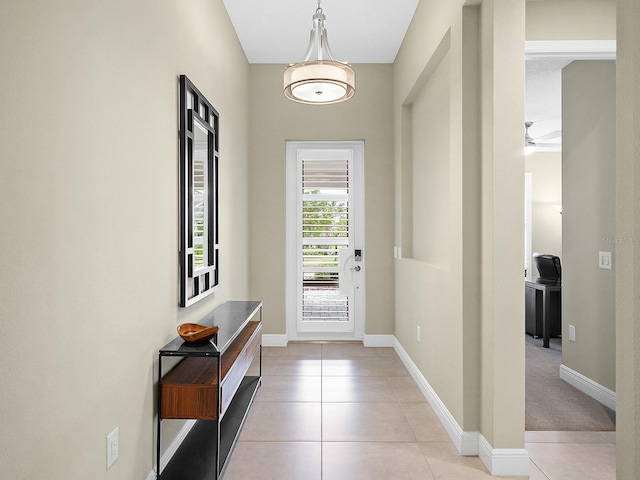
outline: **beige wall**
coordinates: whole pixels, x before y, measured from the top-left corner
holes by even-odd
[[[461,73],[455,64],[460,61],[460,54],[453,56],[451,50],[452,37],[443,23],[440,38],[435,39],[432,28],[424,28],[430,17],[423,13],[434,5],[420,4],[394,65],[394,105],[396,121],[396,186],[399,197],[395,212],[402,219],[396,241],[402,248],[402,259],[396,261],[396,291],[395,336],[460,425],[464,424],[462,336],[462,301],[461,245],[460,172],[461,156],[452,157],[451,144],[458,132],[452,131],[451,122],[461,114],[454,109],[460,103],[459,90],[450,86],[461,83],[458,77]],[[424,38],[416,37],[417,32],[430,32],[430,40],[438,43],[424,43],[423,50],[413,50]],[[417,72],[412,85],[404,76],[411,71]],[[417,58],[424,51],[436,52],[427,59]],[[461,42],[461,27],[457,28],[455,42]],[[421,71],[412,66],[413,61],[418,65],[425,60]],[[421,328],[421,342],[417,341],[417,327]],[[461,21],[452,12],[453,21]],[[405,90],[400,89],[398,85],[407,85]]]
[[[346,103],[322,106],[301,105],[286,99],[282,93],[284,65],[253,64],[251,68],[250,111],[250,165],[249,169],[250,201],[249,237],[250,291],[251,297],[263,299],[265,307],[265,334],[286,334],[285,301],[285,241],[286,235],[285,200],[285,141],[292,140],[365,140],[365,198],[366,316],[364,330],[366,334],[393,334],[393,328],[393,137],[391,107],[391,64],[356,64],[356,95]]]
[[[448,54],[440,63],[412,104],[412,141],[413,163],[412,167],[413,221],[411,225],[413,232],[412,242],[414,259],[447,268],[450,264],[450,193],[451,189],[450,140],[449,130],[450,116],[449,112],[451,71]]]
[[[0,144],[3,152],[0,167],[0,314],[0,379],[0,460],[3,478],[80,480],[108,478],[145,479],[152,469],[155,455],[155,381],[158,349],[176,335],[176,327],[227,299],[247,297],[247,199],[248,66],[221,0],[111,2],[70,0],[65,2],[1,2],[0,7],[0,100]],[[179,73],[187,74],[221,113],[220,153],[221,287],[215,295],[186,310],[177,307],[177,183],[177,81]],[[105,436],[118,426],[121,458],[106,473]]]
[[[562,205],[562,156],[560,152],[536,152],[525,157],[525,170],[531,173],[532,189],[531,193],[532,209],[532,252],[547,253],[557,255],[562,258],[562,216],[558,210]],[[532,278],[539,276],[534,263],[532,261]]]
[[[524,442],[524,287],[522,265],[524,210],[524,154],[522,142],[522,126],[524,122],[524,103],[516,100],[524,98],[524,41],[525,3],[506,0],[495,0],[482,3],[482,230],[482,376],[483,382],[481,431],[494,448],[522,447]]]
[[[617,456],[616,475],[619,480],[631,480],[640,478],[640,457],[637,453],[640,449],[640,342],[640,244],[633,241],[620,243],[616,248],[615,272],[616,290],[616,344]],[[640,68],[640,31],[637,27],[640,23],[640,9],[637,0],[619,0],[618,6],[616,80],[616,237],[621,238],[640,239],[640,157],[638,153],[640,149]]]
[[[614,266],[616,263],[615,204],[615,61],[575,61],[563,69],[563,174],[563,244],[564,248],[563,267],[563,364],[615,392],[615,271],[598,268],[598,251],[613,252]],[[568,341],[568,325],[576,326],[576,342]]]
[[[552,40],[610,40],[616,38],[616,0],[536,0],[526,2],[526,39],[531,41]]]
[[[524,41],[524,2],[485,1],[480,7],[462,7],[462,2],[421,2],[394,65],[394,108],[396,139],[396,241],[409,256],[396,262],[396,337],[464,431],[478,431],[496,448],[521,448],[524,438],[524,345],[521,324],[513,320],[523,316],[522,251],[523,192],[521,187],[524,170],[521,141],[524,105],[510,99],[524,97],[524,52],[515,46]],[[424,157],[446,185],[433,189],[422,162]],[[422,135],[440,139],[437,149],[430,151],[414,139]],[[448,250],[429,257],[434,241],[446,238]],[[421,104],[434,90],[443,95],[426,110]],[[430,214],[421,203],[437,204],[446,219]],[[502,71],[515,72],[508,79],[493,73]],[[421,327],[422,341],[416,341],[416,325]],[[484,111],[482,132],[479,128],[481,106]],[[442,86],[442,75],[448,75],[448,88]],[[487,209],[480,224],[480,205]],[[416,228],[416,219],[429,222]]]

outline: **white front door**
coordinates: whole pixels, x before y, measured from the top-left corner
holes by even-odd
[[[288,338],[293,340],[320,339],[362,339],[364,299],[363,178],[363,142],[287,142],[287,294]]]

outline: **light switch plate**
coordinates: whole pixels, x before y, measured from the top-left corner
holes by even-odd
[[[119,430],[117,426],[107,437],[107,468],[108,470],[119,457]]]
[[[610,252],[604,252],[600,251],[599,254],[599,268],[604,269],[612,269],[612,253]]]
[[[576,337],[575,326],[573,325],[569,325],[569,340],[574,342],[576,341]]]

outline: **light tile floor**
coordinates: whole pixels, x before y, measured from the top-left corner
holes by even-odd
[[[441,424],[399,358],[391,348],[366,348],[356,343],[291,343],[285,348],[263,348],[263,380],[222,480],[276,479],[281,480],[375,480],[380,479],[419,480],[476,480],[496,478],[527,478],[523,477],[491,477],[479,457],[461,457]],[[530,480],[615,479],[615,432],[526,432],[526,445],[531,457]]]

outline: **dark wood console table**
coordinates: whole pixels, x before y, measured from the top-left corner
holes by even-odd
[[[162,480],[185,480],[218,479],[223,472],[261,380],[261,360],[262,301],[231,301],[221,305],[196,323],[207,326],[218,325],[220,329],[211,341],[201,344],[185,343],[179,336],[159,350],[157,409],[157,477]],[[193,419],[197,421],[165,467],[161,472],[161,433],[162,421],[170,419]],[[181,357],[180,361],[168,372],[163,372],[163,360],[167,357]],[[260,368],[257,375],[249,376],[247,372],[257,354],[260,359]]]
[[[541,278],[532,281],[525,281],[526,309],[526,331],[536,337],[543,336],[543,347],[549,348],[549,340],[551,335],[561,335],[561,282],[554,280],[548,280]],[[542,294],[541,313],[538,305],[538,294]],[[540,332],[540,322],[542,332]],[[541,316],[541,323],[539,320]]]

